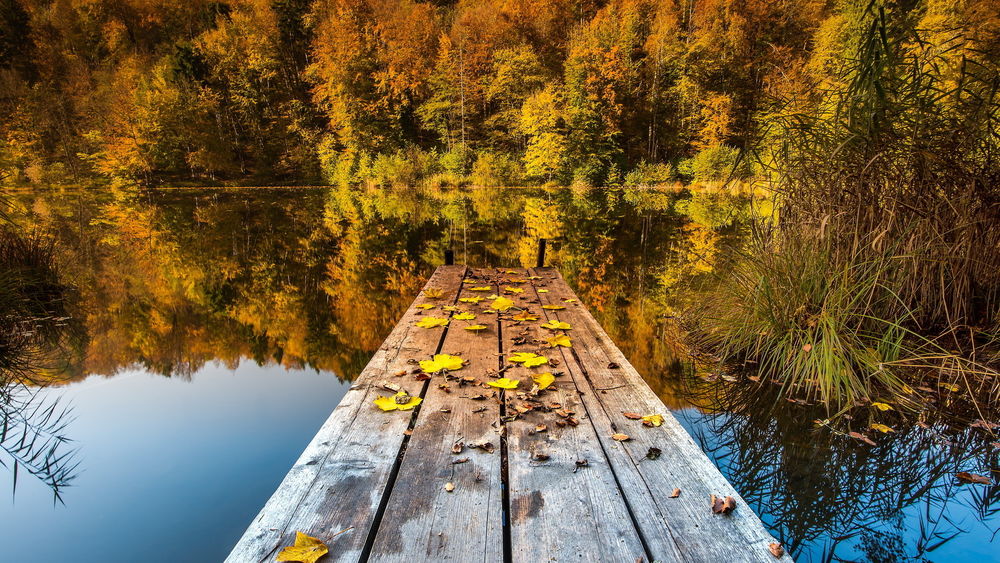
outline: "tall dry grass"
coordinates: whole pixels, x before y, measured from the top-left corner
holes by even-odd
[[[980,56],[959,31],[951,38],[930,43],[915,23],[919,14],[873,6],[866,13],[870,23],[857,40],[856,57],[842,59],[839,70],[798,99],[785,100],[779,109],[765,118],[765,162],[779,210],[772,222],[755,224],[752,243],[743,260],[723,282],[712,303],[698,315],[702,339],[726,360],[755,365],[791,389],[833,405],[893,394],[900,398],[913,393],[908,383],[935,377],[948,389],[982,393],[994,401],[1000,398],[1000,380],[995,372],[1000,283],[1000,174],[997,125],[1000,61]]]

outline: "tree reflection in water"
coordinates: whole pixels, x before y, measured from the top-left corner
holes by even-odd
[[[874,561],[919,561],[962,534],[972,534],[986,544],[1000,529],[996,516],[1000,508],[1000,486],[960,485],[954,474],[960,471],[988,474],[998,469],[997,451],[988,432],[953,419],[898,420],[893,433],[876,436],[873,447],[815,422],[828,415],[822,407],[791,405],[780,396],[778,386],[759,386],[746,383],[706,382],[701,377],[686,377],[685,397],[699,409],[684,411],[685,425],[755,511],[764,516],[772,530],[793,554],[815,561],[867,560]]]

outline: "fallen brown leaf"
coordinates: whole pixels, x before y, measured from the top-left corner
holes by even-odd
[[[450,482],[449,482],[445,484],[444,489],[445,491],[449,492],[449,493],[454,491],[455,487],[454,483]]]
[[[612,439],[619,442],[624,442],[630,440],[630,436],[629,436],[625,434],[617,433],[613,435],[612,434]]]
[[[991,482],[990,478],[986,476],[967,472],[959,472],[955,474],[959,480],[965,483],[984,484],[990,484]]]
[[[675,488],[671,494],[669,498],[677,498],[679,497],[681,493],[681,489],[679,488]]]
[[[490,442],[484,442],[480,443],[472,443],[466,444],[471,448],[480,449],[490,454],[494,453],[495,449],[494,445]]]
[[[774,557],[779,558],[783,557],[785,552],[781,544],[776,542],[769,543],[769,549],[771,553]]]
[[[642,415],[638,413],[630,412],[624,412],[623,415],[625,417],[632,420],[637,420],[642,419]]]
[[[848,436],[862,441],[870,445],[876,445],[876,443],[865,435],[858,432],[853,431],[849,433],[848,432]]]

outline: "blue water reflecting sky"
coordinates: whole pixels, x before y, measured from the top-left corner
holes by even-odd
[[[244,360],[234,371],[215,362],[205,366],[186,381],[132,370],[109,378],[94,376],[64,387],[44,390],[46,395],[72,405],[75,418],[67,432],[79,449],[82,471],[65,494],[65,505],[53,505],[51,491],[35,479],[23,478],[12,498],[8,487],[0,504],[0,543],[3,547],[2,561],[204,562],[221,561],[343,395],[348,386],[331,373],[260,366]]]

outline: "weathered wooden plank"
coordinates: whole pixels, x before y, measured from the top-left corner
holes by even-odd
[[[487,372],[498,368],[498,334],[496,317],[482,312],[491,300],[485,299],[481,304],[459,303],[462,311],[477,314],[474,320],[453,319],[441,349],[443,354],[462,355],[468,364],[449,376],[435,375],[429,380],[419,416],[403,456],[398,476],[371,552],[372,559],[378,561],[501,561],[503,557],[503,518],[499,421],[499,402],[492,387],[483,387]],[[487,292],[469,289],[491,285],[474,272],[468,273],[461,297],[485,297],[496,291],[495,285]],[[463,328],[477,324],[487,325],[487,329],[476,333]],[[492,444],[491,452],[466,446],[484,443]],[[466,444],[459,454],[452,453],[455,443]],[[477,383],[463,383],[462,377],[474,377]],[[450,492],[444,488],[449,482],[455,487]]]
[[[759,519],[666,408],[586,309],[576,301],[577,297],[554,269],[532,269],[533,274],[543,277],[549,291],[541,295],[543,303],[567,306],[563,311],[546,311],[548,317],[572,324],[573,352],[584,371],[584,381],[580,384],[581,397],[653,558],[657,560],[675,560],[678,550],[685,561],[776,561],[767,548],[773,540]],[[738,507],[733,513],[726,515],[712,514],[709,502],[710,494],[735,497]],[[664,423],[660,428],[644,428],[640,422],[625,418],[621,412],[663,415]],[[632,436],[628,442],[616,442],[610,436],[619,432]],[[651,447],[662,451],[658,460],[649,460],[645,456]],[[674,488],[682,489],[679,498],[668,497]]]
[[[329,561],[356,561],[360,557],[412,416],[410,412],[381,413],[371,403],[378,395],[391,393],[377,388],[383,380],[390,379],[395,372],[409,368],[407,360],[428,350],[436,350],[446,329],[425,329],[413,327],[423,312],[411,306],[387,338],[234,548],[226,561],[233,563],[273,561],[281,546],[293,544],[296,530],[326,540],[330,546]],[[466,268],[462,266],[439,267],[424,287],[443,289],[442,303],[455,303]]]
[[[647,555],[592,425],[580,400],[576,382],[582,376],[573,356],[562,347],[550,348],[544,340],[558,333],[539,328],[540,321],[517,322],[509,314],[502,316],[503,351],[507,356],[516,351],[531,352],[548,357],[553,364],[531,368],[515,367],[507,369],[506,376],[521,380],[521,392],[532,389],[532,375],[547,372],[560,374],[550,388],[540,392],[536,402],[526,395],[507,397],[508,419],[520,407],[537,407],[507,423],[508,479],[510,490],[510,526],[512,560],[518,561],[634,561]],[[526,270],[517,270],[517,274],[507,277],[526,281],[500,285],[522,289],[524,293],[507,295],[521,307],[544,319],[537,294]],[[545,431],[537,431],[540,424],[545,426]],[[578,468],[577,461],[587,464]]]

